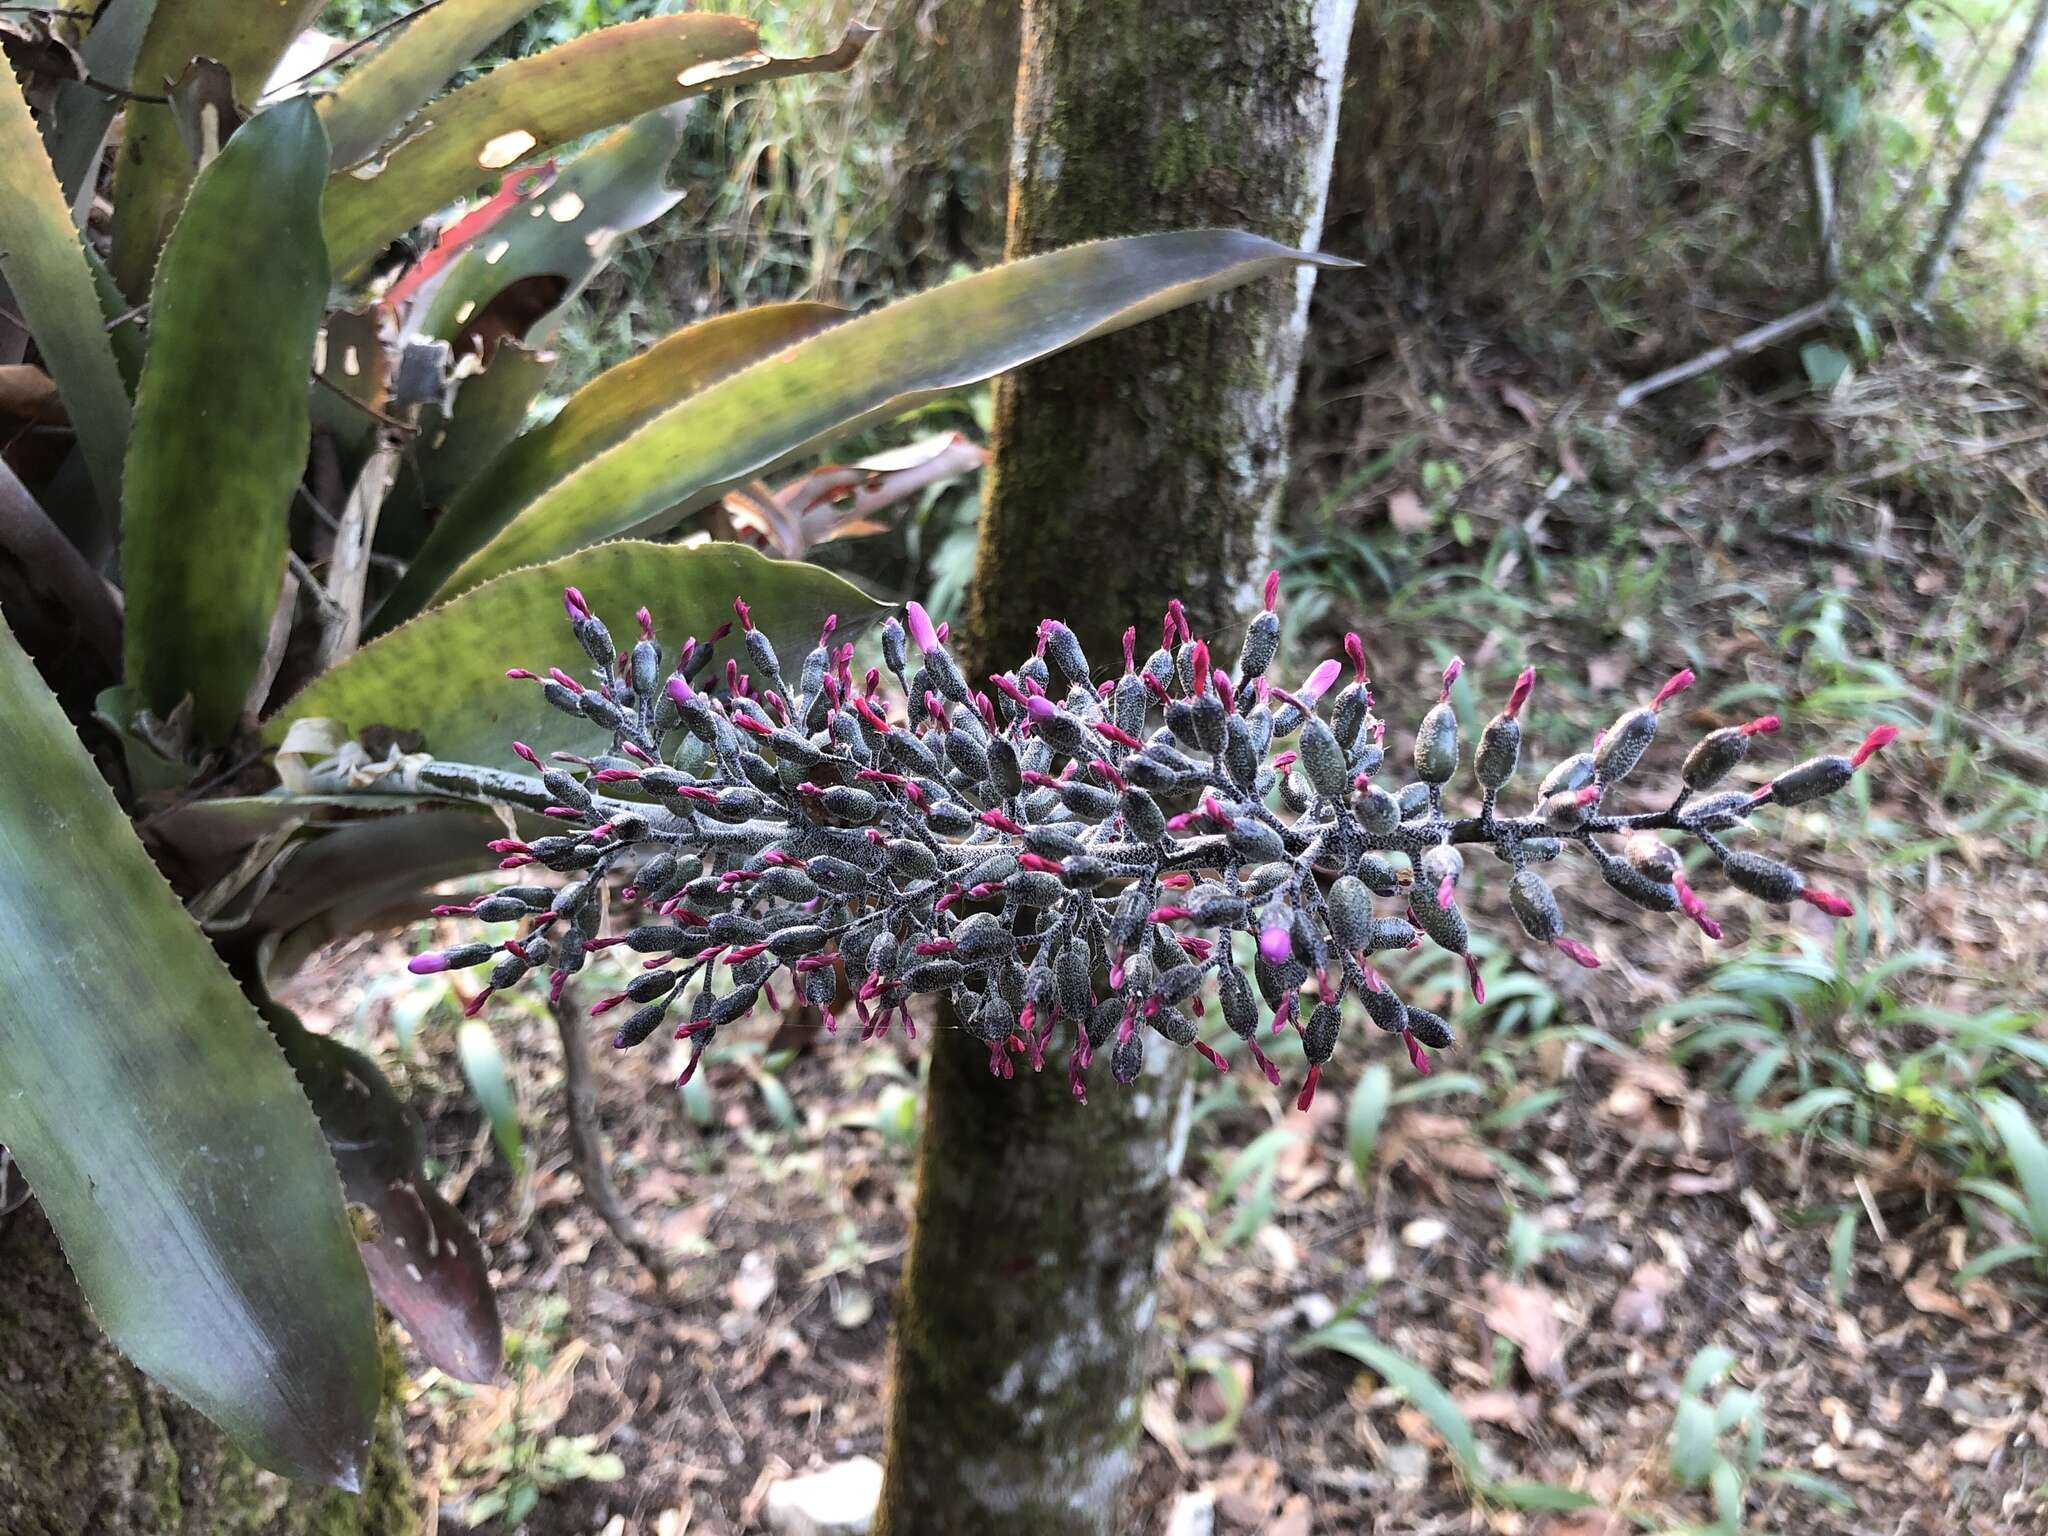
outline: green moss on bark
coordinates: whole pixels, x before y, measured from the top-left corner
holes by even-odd
[[[303,1490],[249,1463],[202,1415],[153,1385],[118,1354],[95,1326],[42,1215],[29,1206],[0,1221],[0,1478],[0,1531],[9,1536],[413,1536],[420,1528],[394,1408],[381,1423],[361,1496]],[[394,1403],[403,1373],[386,1333],[387,1403]]]

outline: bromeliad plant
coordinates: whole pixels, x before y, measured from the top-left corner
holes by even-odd
[[[264,978],[322,940],[416,909],[426,888],[478,868],[479,829],[498,813],[429,782],[367,801],[414,748],[454,761],[493,754],[526,702],[493,660],[501,648],[541,650],[542,595],[570,583],[610,607],[643,595],[666,631],[704,634],[739,590],[758,595],[777,644],[794,651],[832,611],[855,633],[880,607],[836,577],[738,547],[666,543],[700,511],[740,494],[779,548],[800,548],[887,492],[890,470],[759,483],[823,444],[1032,359],[1311,258],[1237,231],[1195,231],[1089,244],[976,274],[857,318],[815,303],[767,306],[684,326],[531,424],[562,306],[622,237],[676,203],[665,177],[688,99],[713,89],[847,64],[864,34],[817,58],[773,59],[747,20],[698,12],[625,22],[442,88],[533,0],[444,0],[336,59],[314,85],[271,78],[320,0],[115,0],[0,17],[0,240],[2,401],[31,400],[0,443],[0,1141],[31,1182],[102,1325],[140,1365],[221,1423],[265,1466],[346,1486],[362,1467],[379,1388],[371,1286],[443,1370],[487,1377],[500,1356],[498,1323],[477,1242],[420,1175],[418,1130],[370,1062],[304,1029],[264,994]],[[585,715],[536,737],[543,750],[601,751],[612,731]]]
[[[1122,674],[1098,684],[1075,633],[1048,618],[1033,656],[976,690],[919,604],[880,626],[882,660],[901,691],[892,701],[828,620],[792,679],[744,600],[735,602],[748,666],[686,639],[669,665],[646,608],[625,651],[577,588],[563,599],[588,672],[512,670],[558,711],[611,733],[606,751],[547,762],[526,742],[512,744],[538,778],[428,761],[407,771],[405,785],[527,804],[563,830],[491,842],[503,868],[563,873],[567,882],[511,884],[471,904],[436,908],[520,930],[417,956],[416,973],[490,967],[472,1013],[495,992],[546,974],[555,997],[594,952],[618,946],[647,957],[642,972],[592,1013],[631,1006],[612,1043],[631,1048],[678,1015],[675,1036],[692,1042],[685,1082],[718,1031],[748,1017],[782,972],[810,1004],[834,1010],[843,970],[864,1041],[915,1028],[912,998],[940,994],[1004,1078],[1022,1061],[1039,1070],[1062,1034],[1076,1099],[1099,1052],[1120,1084],[1138,1077],[1149,1033],[1229,1067],[1199,1031],[1212,984],[1225,1022],[1276,1087],[1281,1074],[1259,1046],[1262,994],[1275,1032],[1297,1031],[1309,1066],[1296,1108],[1308,1109],[1352,999],[1374,1026],[1401,1037],[1418,1072],[1454,1038],[1444,1017],[1398,997],[1371,957],[1432,942],[1465,958],[1475,997],[1484,1000],[1459,895],[1467,847],[1485,847],[1510,868],[1508,900],[1525,934],[1591,968],[1599,958],[1572,937],[1540,867],[1575,849],[1626,899],[1721,933],[1684,873],[1683,846],[1701,846],[1734,888],[1776,905],[1801,900],[1837,917],[1852,909],[1783,862],[1730,843],[1766,805],[1800,806],[1838,791],[1896,730],[1874,729],[1851,756],[1816,756],[1754,789],[1718,789],[1776,717],[1711,732],[1693,747],[1663,808],[1621,814],[1608,802],[1655,741],[1661,707],[1695,680],[1687,669],[1543,776],[1524,814],[1500,808],[1522,756],[1519,714],[1536,680],[1527,669],[1466,756],[1450,691],[1462,664],[1453,659],[1413,738],[1412,779],[1395,787],[1358,634],[1345,636],[1351,679],[1332,658],[1290,691],[1269,679],[1281,636],[1274,574],[1231,674],[1173,604],[1158,648],[1140,664],[1135,628],[1124,633]],[[1451,816],[1443,795],[1467,761],[1480,794],[1476,814]],[[628,926],[603,935],[608,887],[622,883]]]

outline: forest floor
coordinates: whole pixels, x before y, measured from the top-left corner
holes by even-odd
[[[1964,1279],[1970,1258],[2027,1235],[2001,1201],[1960,1187],[2004,1166],[1979,1100],[1992,1081],[2040,1106],[2048,1079],[2048,768],[2048,451],[2041,398],[2019,383],[1907,352],[1817,398],[1788,358],[1769,359],[1640,427],[1555,389],[1497,346],[1358,342],[1341,391],[1306,390],[1300,504],[1287,551],[1290,602],[1324,649],[1348,626],[1362,628],[1396,743],[1453,650],[1471,662],[1468,720],[1488,712],[1526,658],[1543,672],[1530,734],[1546,765],[1684,662],[1702,674],[1644,777],[1671,773],[1683,738],[1773,708],[1787,720],[1770,756],[1787,763],[1892,720],[1905,734],[1839,810],[1774,814],[1767,824],[1826,885],[1860,895],[1857,919],[1776,913],[1710,888],[1727,942],[1628,909],[1584,873],[1557,881],[1573,928],[1607,963],[1592,972],[1510,941],[1488,951],[1489,1002],[1475,1007],[1443,964],[1419,960],[1405,985],[1452,1014],[1462,1041],[1427,1081],[1354,1032],[1307,1116],[1247,1072],[1204,1076],[1168,1261],[1131,1532],[1151,1536],[1182,1492],[1207,1491],[1221,1532],[1465,1532],[1566,1536],[1713,1527],[1720,1497],[1747,1532],[2020,1534],[2048,1527],[2048,1296],[2024,1261]],[[890,1310],[907,1237],[922,1043],[865,1048],[795,1018],[715,1054],[698,1090],[679,1096],[660,1048],[595,1060],[600,1118],[624,1201],[676,1266],[664,1294],[594,1217],[570,1168],[559,1045],[545,1011],[490,1014],[522,1108],[525,1171],[512,1175],[462,1082],[444,981],[407,976],[396,939],[329,951],[287,999],[377,1053],[423,1116],[448,1192],[482,1231],[514,1338],[504,1383],[477,1389],[422,1373],[406,1410],[419,1469],[447,1529],[521,1492],[526,1532],[718,1536],[756,1529],[775,1479],[880,1448]],[[1303,1342],[1319,1334],[1389,1347],[1429,1381]],[[1482,868],[1477,929],[1514,934]]]

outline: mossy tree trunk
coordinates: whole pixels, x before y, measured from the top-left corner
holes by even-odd
[[[31,1205],[0,1218],[0,1531],[7,1536],[414,1536],[419,1526],[394,1408],[380,1425],[361,1496],[301,1489],[252,1465],[200,1414],[148,1381],[98,1332],[42,1213]]]
[[[913,1232],[897,1323],[881,1533],[974,1532],[978,1536],[1127,1531],[1118,1506],[1138,1440],[1156,1270],[1186,1133],[1185,1052],[1154,1049],[1139,1083],[1119,1091],[1103,1071],[1087,1109],[1074,1105],[1060,1070],[1003,1082],[988,1077],[985,1050],[955,1035],[934,1048]],[[1137,622],[1151,647],[1167,599],[1182,596],[1196,625],[1231,657],[1268,559],[1311,277],[1307,270],[1117,334],[1008,377],[996,389],[995,440],[965,652],[973,677],[1023,659],[1048,613],[1071,622],[1099,666],[1117,662],[1122,629]],[[1242,226],[1302,247],[1318,241],[1353,0],[1026,0],[1013,154],[1007,254],[1017,258],[1085,239],[1208,225]]]

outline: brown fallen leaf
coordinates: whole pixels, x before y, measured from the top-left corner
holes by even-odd
[[[1737,1181],[1736,1166],[1732,1162],[1723,1164],[1713,1172],[1708,1174],[1674,1173],[1667,1181],[1667,1189],[1672,1195],[1683,1196],[1726,1192],[1734,1188]]]
[[[1596,1509],[1587,1509],[1565,1514],[1552,1515],[1538,1529],[1534,1536],[1619,1536],[1629,1528],[1620,1515]]]
[[[1902,1290],[1908,1301],[1919,1311],[1948,1317],[1960,1321],[1969,1321],[1970,1312],[1938,1277],[1932,1269],[1924,1268],[1903,1283]]]
[[[1412,489],[1402,489],[1389,496],[1387,504],[1388,518],[1394,529],[1402,533],[1416,533],[1427,531],[1433,523],[1433,518],[1417,494]]]
[[[1469,1122],[1460,1116],[1411,1111],[1403,1114],[1397,1126],[1398,1154],[1393,1154],[1421,1168],[1439,1168],[1462,1178],[1485,1181],[1496,1177],[1494,1163],[1471,1137]]]
[[[1624,1333],[1653,1334],[1661,1331],[1666,1319],[1665,1299],[1679,1289],[1680,1281],[1672,1271],[1663,1265],[1652,1261],[1639,1265],[1610,1307],[1610,1318],[1615,1328]]]
[[[1980,1465],[1988,1464],[2009,1437],[2009,1430],[1988,1427],[1968,1430],[1951,1444],[1951,1451],[1959,1461]]]
[[[1248,1453],[1240,1453],[1230,1459],[1212,1485],[1216,1498],[1217,1512],[1233,1525],[1258,1530],[1264,1529],[1280,1499],[1280,1467],[1273,1459]]]
[[[1627,678],[1632,663],[1626,652],[1609,652],[1589,657],[1586,663],[1586,678],[1589,689],[1596,693],[1610,693],[1617,689]]]
[[[1503,403],[1521,417],[1531,430],[1540,430],[1542,423],[1542,410],[1535,400],[1522,388],[1510,381],[1503,381],[1499,387],[1499,393]]]
[[[735,1308],[750,1316],[759,1312],[776,1291],[776,1278],[773,1260],[764,1250],[750,1250],[742,1259],[738,1270],[728,1287],[728,1296]]]
[[[1296,1494],[1286,1500],[1277,1518],[1265,1530],[1265,1536],[1311,1536],[1312,1504],[1307,1495]]]
[[[1562,1380],[1563,1329],[1554,1298],[1546,1289],[1490,1274],[1483,1279],[1484,1315],[1490,1328],[1516,1345],[1532,1378]]]
[[[1534,1394],[1518,1394],[1501,1388],[1460,1394],[1455,1399],[1467,1419],[1474,1422],[1498,1425],[1526,1435],[1533,1421],[1536,1402]]]

